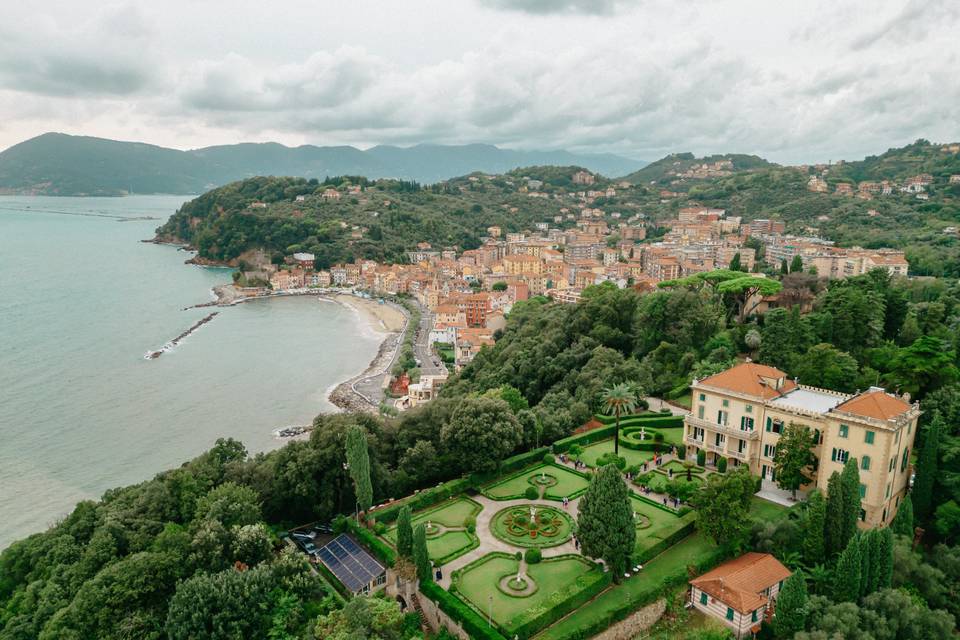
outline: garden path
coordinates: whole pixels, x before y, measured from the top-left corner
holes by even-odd
[[[526,548],[512,545],[496,537],[491,530],[491,522],[494,516],[503,509],[515,506],[528,506],[538,502],[525,499],[493,500],[482,495],[477,495],[470,498],[483,506],[481,511],[476,517],[476,534],[480,542],[478,547],[444,565],[443,570],[443,577],[437,584],[448,590],[451,580],[451,574],[456,570],[494,551],[513,553],[526,550]],[[580,554],[572,539],[558,546],[542,549],[543,558],[548,558],[566,554]],[[570,501],[565,511],[575,519],[578,511],[579,497]],[[542,501],[557,509],[563,510],[562,504],[555,501]]]

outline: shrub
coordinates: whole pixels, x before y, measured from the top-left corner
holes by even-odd
[[[542,459],[545,464],[553,464],[555,461],[555,457],[553,454],[548,453],[544,454],[543,459]]]
[[[522,552],[518,551],[514,554],[515,559],[518,561],[520,561],[523,557],[523,556]]]
[[[684,446],[681,446],[677,447],[677,456],[679,460],[685,460],[686,456],[686,451]]]
[[[704,450],[701,449],[697,451],[696,460],[698,466],[703,467],[706,461],[706,455]]]
[[[639,473],[641,468],[640,465],[632,465],[623,470],[625,471],[623,472],[632,474],[635,478]]]
[[[717,461],[717,469],[719,473],[725,473],[727,469],[728,463],[726,458],[722,457]]]
[[[654,442],[659,444],[664,442],[664,436],[662,432],[658,431],[654,432],[653,437]]]
[[[626,460],[623,456],[618,456],[611,452],[609,452],[602,455],[597,459],[596,466],[599,467],[610,464],[614,464],[617,468],[623,470],[626,466]]]
[[[376,521],[374,524],[374,531],[379,535],[383,535],[386,531],[386,526],[383,522]]]
[[[568,452],[571,456],[577,456],[581,455],[583,451],[583,447],[578,444],[574,444],[569,447]]]
[[[538,499],[539,495],[537,488],[531,486],[527,487],[524,493],[524,497],[528,500],[534,500]]]
[[[468,533],[473,534],[476,532],[476,527],[475,523],[471,523],[466,526],[466,529]]]
[[[653,471],[649,471],[644,473],[640,474],[635,477],[635,483],[641,485],[647,485],[651,480],[653,476]]]
[[[542,551],[538,548],[532,548],[525,551],[524,556],[525,559],[528,564],[538,564],[542,559]]]

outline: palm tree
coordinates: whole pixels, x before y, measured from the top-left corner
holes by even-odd
[[[618,383],[604,390],[601,397],[602,407],[603,412],[608,415],[614,415],[616,419],[615,436],[615,455],[619,455],[619,439],[620,419],[621,415],[633,413],[637,406],[637,399],[635,390],[630,384],[624,383]]]

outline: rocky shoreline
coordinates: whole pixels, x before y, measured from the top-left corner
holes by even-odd
[[[337,385],[329,395],[328,400],[343,411],[359,411],[373,413],[379,413],[379,404],[374,404],[366,397],[356,391],[353,385],[360,380],[379,374],[386,375],[394,359],[399,341],[394,338],[399,334],[391,333],[386,336],[380,346],[376,355],[365,370],[359,374]]]

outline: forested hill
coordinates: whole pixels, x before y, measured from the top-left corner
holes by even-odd
[[[764,159],[754,155],[737,154],[715,155],[700,158],[696,158],[691,152],[671,154],[644,167],[624,177],[624,180],[639,183],[659,182],[665,180],[669,182],[698,167],[729,161],[729,166],[724,166],[718,171],[740,172],[778,166]]]
[[[429,183],[477,171],[500,173],[522,166],[539,164],[583,166],[606,175],[621,175],[643,166],[644,162],[609,154],[575,154],[564,151],[521,151],[480,144],[453,146],[423,144],[411,147],[379,146],[364,150],[348,146],[321,147],[305,145],[294,148],[275,143],[226,145],[183,151],[146,144],[56,133],[48,133],[15,145],[0,153],[0,192],[48,195],[122,195],[128,193],[195,194],[240,179],[262,175],[287,175],[321,179],[333,175],[364,175],[371,178],[388,177]]]
[[[345,260],[360,258],[403,262],[406,253],[424,240],[436,247],[476,248],[489,225],[499,225],[506,231],[530,230],[535,222],[550,221],[575,204],[572,199],[532,198],[524,190],[529,180],[540,180],[542,193],[566,192],[578,167],[530,167],[499,176],[471,175],[424,187],[416,183],[391,180],[371,181],[362,177],[335,177],[322,182],[300,178],[253,178],[223,186],[188,202],[156,231],[162,239],[186,241],[197,248],[202,258],[228,262],[251,248],[264,248],[273,253],[289,253],[302,250],[314,253],[321,268]],[[616,204],[624,211],[639,210],[639,204],[623,202]],[[600,177],[594,188],[611,184]],[[564,217],[563,225],[570,226],[575,222]]]

